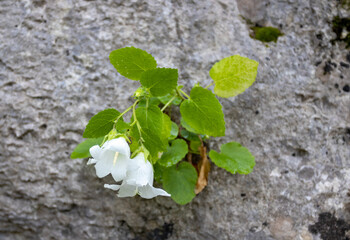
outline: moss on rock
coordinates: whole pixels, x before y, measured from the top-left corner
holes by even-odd
[[[335,34],[336,34],[336,38],[332,40],[332,44],[333,43],[336,41],[342,41],[346,43],[346,48],[349,48],[350,46],[350,18],[340,18],[339,16],[335,16],[332,21],[332,29]]]
[[[253,27],[250,29],[252,29],[254,33],[254,34],[250,36],[255,39],[259,40],[263,42],[277,42],[278,37],[283,36],[283,34],[279,29],[272,27]]]

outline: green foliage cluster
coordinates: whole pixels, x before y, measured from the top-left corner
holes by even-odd
[[[252,29],[254,33],[251,37],[252,37],[263,42],[277,42],[278,37],[283,36],[283,34],[278,28],[270,27],[254,27],[250,28]]]
[[[206,87],[196,84],[191,90],[189,96],[178,83],[178,70],[169,68],[158,68],[157,63],[151,54],[132,46],[112,51],[109,57],[111,63],[121,75],[132,80],[140,82],[140,86],[133,95],[135,100],[132,106],[121,112],[114,109],[107,109],[94,115],[87,125],[83,135],[86,140],[77,146],[70,158],[84,158],[89,157],[89,147],[98,144],[102,146],[105,141],[122,136],[129,140],[133,157],[140,151],[145,152],[148,160],[154,165],[155,178],[172,197],[174,201],[180,204],[185,204],[191,201],[195,196],[195,188],[198,177],[198,173],[192,164],[186,161],[186,154],[191,153],[199,154],[198,149],[202,142],[207,140],[211,137],[225,136],[225,122],[222,107],[217,96],[226,98],[235,96],[245,91],[255,81],[258,65],[256,61],[236,55],[225,58],[215,64],[209,73],[214,82]],[[221,146],[221,153],[212,150],[209,154],[212,161],[219,167],[223,168],[232,173],[247,174],[251,172],[255,164],[253,155],[238,143],[230,142]],[[173,119],[170,113],[171,106],[179,106],[181,116]],[[132,110],[132,116],[129,121],[124,121],[123,115]],[[208,88],[215,83],[214,93]],[[175,122],[179,120],[179,125]]]
[[[340,0],[340,3],[341,7],[342,7],[348,10],[350,9],[350,0]]]
[[[332,29],[335,34],[336,34],[336,38],[332,40],[333,44],[335,41],[342,41],[346,43],[346,48],[349,48],[350,46],[350,18],[340,18],[339,16],[335,16],[332,21]]]

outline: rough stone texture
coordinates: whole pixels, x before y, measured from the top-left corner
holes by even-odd
[[[350,84],[350,69],[340,62],[350,64],[350,54],[343,43],[329,43],[334,37],[330,25],[333,16],[349,17],[349,13],[335,0],[277,0],[163,1],[88,1],[42,0],[24,1],[2,0],[0,8],[0,239],[208,239],[262,239],[321,239],[326,228],[316,230],[319,214],[324,213],[335,221],[330,228],[340,222],[345,226],[350,226],[350,93],[343,87]],[[92,167],[86,166],[86,160],[70,160],[69,155],[81,138],[84,127],[92,115],[110,106],[122,110],[132,103],[129,93],[137,88],[138,82],[129,81],[116,73],[108,59],[110,50],[132,45],[151,52],[161,66],[179,68],[181,82],[187,91],[195,82],[210,83],[208,71],[217,60],[237,53],[260,61],[257,81],[247,92],[231,99],[220,99],[225,109],[227,125],[227,136],[211,142],[213,148],[229,140],[239,141],[253,152],[257,162],[254,172],[248,176],[232,175],[214,166],[210,174],[209,186],[188,205],[180,206],[167,198],[144,200],[139,198],[119,199],[110,191],[103,188],[103,183],[111,180],[97,179]],[[275,43],[266,45],[249,37],[249,27],[241,15],[261,25],[279,27],[285,35]],[[346,239],[350,234],[344,231],[330,230],[341,233],[332,239]]]

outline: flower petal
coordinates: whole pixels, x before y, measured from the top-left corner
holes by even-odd
[[[121,186],[117,196],[122,198],[123,197],[132,197],[136,195],[137,194],[137,190],[138,190],[136,186],[127,184],[125,183],[124,182]]]
[[[97,163],[97,160],[93,158],[90,158],[87,163],[87,165],[89,165]]]
[[[111,173],[113,178],[116,182],[118,182],[122,180],[126,177],[127,173],[128,162],[131,160],[124,155],[115,153],[115,154],[114,158],[117,158],[115,159],[113,159],[113,165],[111,169]]]
[[[90,154],[92,157],[93,158],[98,160],[100,155],[102,151],[102,149],[98,146],[100,145],[96,145],[92,146],[89,150]]]
[[[170,197],[171,195],[167,193],[167,192],[162,189],[158,188],[154,188],[154,187],[148,184],[145,186],[139,187],[139,195],[143,198],[150,199],[157,196],[165,196]]]
[[[124,155],[129,158],[130,158],[130,148],[128,144],[125,139],[126,138],[120,137],[119,138],[108,141],[104,144],[102,148],[106,150],[110,150],[116,152],[118,152]]]
[[[113,161],[114,155],[115,153],[111,151],[105,151],[99,156],[101,157],[97,162],[95,166],[96,171],[96,175],[100,178],[102,178],[106,176],[110,173],[113,166]]]
[[[127,171],[130,172],[137,170],[139,167],[134,161],[135,158],[131,159],[128,161]]]
[[[104,184],[104,188],[110,189],[115,191],[119,190],[121,186],[120,185],[112,184]]]
[[[139,153],[136,157],[130,160],[131,164],[137,166],[138,166],[138,168],[134,170],[128,170],[126,178],[126,182],[129,184],[140,186],[144,186],[148,184],[153,184],[153,168],[150,162],[146,160],[145,161],[144,155],[143,153]]]

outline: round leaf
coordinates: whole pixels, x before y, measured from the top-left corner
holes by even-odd
[[[188,152],[188,146],[185,140],[181,139],[175,139],[171,144],[171,146],[168,146],[167,151],[163,153],[163,154],[159,160],[158,161],[159,164],[166,167],[170,167],[170,166],[174,165],[180,161],[185,157]]]
[[[168,140],[172,140],[176,138],[178,135],[179,129],[177,124],[173,122],[171,122],[171,130],[170,135],[168,139]]]
[[[95,138],[87,139],[81,143],[77,145],[77,146],[72,153],[70,157],[72,158],[70,159],[82,158],[86,158],[90,157],[90,153],[89,151],[92,146],[101,144],[104,138],[105,137],[101,137],[99,138]]]
[[[213,93],[210,91],[201,87],[194,87],[191,91],[190,95],[190,99],[184,100],[180,106],[180,111],[184,121],[191,128],[194,130],[193,132],[216,137],[225,135],[225,126],[224,115],[222,111],[222,107],[220,103]]]
[[[164,68],[155,68],[157,69],[153,69],[145,71],[141,76],[141,80],[140,81],[143,87],[147,88],[153,96],[163,96],[171,92],[176,87],[178,78],[178,70],[176,69]]]
[[[110,53],[109,58],[111,63],[121,75],[128,78],[132,80],[140,80],[142,73],[147,70],[156,68],[157,64],[155,60],[152,55],[143,50],[133,47],[126,47],[119,49],[115,50]]]
[[[254,156],[250,152],[247,148],[244,147],[240,144],[236,142],[231,142],[225,144],[221,146],[221,153],[217,153],[216,151],[212,150],[209,152],[209,156],[212,161],[219,167],[223,168],[233,174],[237,173],[242,174],[248,174],[252,171],[255,164]]]
[[[107,109],[98,113],[92,117],[87,125],[83,135],[84,138],[97,138],[103,136],[104,136],[109,133],[112,129],[114,124],[114,122],[118,117],[121,113],[114,109]]]
[[[242,57],[238,55],[234,55],[223,59],[218,62],[214,64],[209,73],[215,84],[214,91],[216,95],[227,98],[235,96],[243,92],[254,83],[257,73],[258,65],[259,63],[246,57]]]
[[[191,164],[187,162],[182,162],[177,166],[175,165],[169,168],[164,169],[162,178],[163,180],[163,186],[165,190],[170,194],[172,199],[177,203],[183,205],[189,203],[195,196],[195,188],[197,180],[197,172],[195,168]]]

